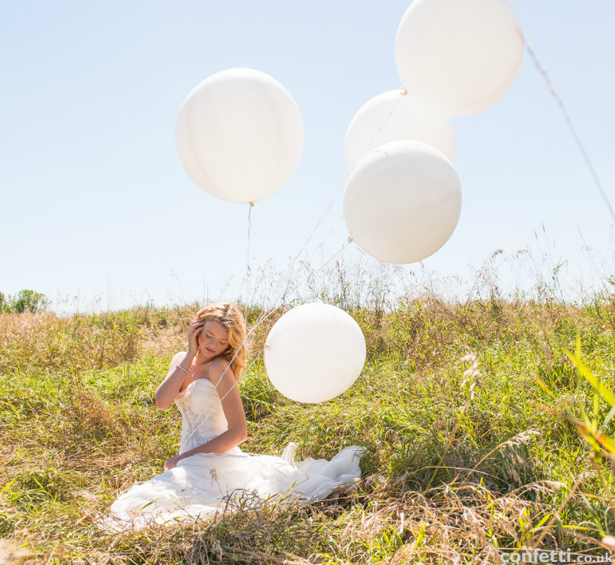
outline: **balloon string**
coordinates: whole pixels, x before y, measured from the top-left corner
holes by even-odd
[[[346,183],[343,183],[338,190],[331,201],[329,205],[317,223],[315,227],[309,236],[301,249],[295,257],[290,267],[292,267],[308,244],[311,239],[316,231],[331,208],[337,198],[344,188]]]
[[[337,230],[339,226],[344,220],[343,214],[331,231],[328,234],[307,259],[308,264],[320,249],[324,251],[323,246],[326,241],[328,241],[332,234]],[[307,277],[302,291],[299,297],[303,300],[309,284],[309,277]],[[314,272],[312,276],[316,275],[330,261],[326,261],[316,272]]]
[[[308,261],[310,261],[318,251],[320,249],[322,249],[323,244],[326,242],[337,229],[339,226],[344,220],[343,214],[333,228],[323,240],[313,253],[308,257]]]
[[[341,253],[353,242],[353,239],[349,237],[347,242],[343,244],[341,248],[331,257],[318,269],[314,272],[314,275],[318,274],[321,270]]]
[[[250,262],[250,246],[252,226],[251,223],[251,212],[254,205],[251,201],[248,209],[248,217],[247,250],[246,256],[247,260],[246,267],[247,267],[246,274],[246,293],[244,309],[245,314],[244,319],[244,329],[247,333],[248,308],[250,289],[250,279],[251,275]]]
[[[615,223],[615,214],[602,184],[587,152],[569,115],[565,105],[554,89],[544,67],[540,63],[529,41],[525,41],[525,46],[536,67],[545,80],[546,88],[556,101],[570,129],[578,147],[590,171],[590,172],[614,223]]]
[[[380,127],[374,135],[368,147],[368,151],[371,150],[372,146],[375,142],[377,137],[380,133],[391,117],[403,99],[403,97],[407,95],[407,91],[403,91],[405,92],[401,94],[399,99],[389,114]]]

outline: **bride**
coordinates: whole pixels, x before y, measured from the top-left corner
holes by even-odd
[[[337,486],[351,484],[361,476],[359,461],[365,451],[364,447],[350,446],[343,449],[329,461],[309,458],[301,462],[294,462],[295,444],[290,442],[281,457],[244,453],[238,446],[247,439],[247,426],[240,394],[236,383],[245,367],[246,348],[243,316],[236,306],[227,302],[210,305],[198,311],[188,331],[188,350],[173,356],[167,375],[156,391],[156,406],[166,411],[174,402],[182,415],[182,429],[179,453],[165,462],[163,473],[142,484],[136,484],[118,498],[110,508],[110,519],[105,523],[115,529],[140,528],[150,522],[165,523],[188,518],[213,517],[218,510],[224,510],[231,499],[249,493],[258,500],[295,498],[304,503],[323,499]]]

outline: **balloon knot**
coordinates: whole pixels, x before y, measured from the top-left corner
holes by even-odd
[[[408,91],[406,90],[404,90],[401,95],[403,96],[407,96],[408,95]]]
[[[353,240],[353,238],[349,237],[348,238],[348,243],[351,243]]]
[[[254,202],[249,202],[250,206],[253,207],[254,207]]]

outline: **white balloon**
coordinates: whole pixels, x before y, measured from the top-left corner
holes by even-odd
[[[180,160],[191,178],[205,191],[219,198],[233,202],[251,202],[265,198],[279,189],[291,178],[299,163],[303,149],[304,133],[300,112],[290,93],[277,81],[265,73],[251,69],[239,68],[219,72],[204,80],[191,91],[180,109],[176,127],[176,142]]]
[[[366,346],[363,334],[359,326],[351,316],[339,308],[325,304],[311,303],[294,308],[282,316],[270,330],[265,345],[264,358],[267,374],[272,383],[280,393],[293,400],[304,403],[316,403],[326,401],[341,395],[355,382],[362,370],[366,357]]]
[[[517,16],[507,0],[414,0],[403,17],[398,29],[395,47],[397,68],[403,85],[411,96],[431,106],[435,111],[448,116],[466,116],[485,110],[503,97],[513,84],[520,70],[523,54],[523,38]]]
[[[445,154],[450,161],[454,163],[456,148],[455,134],[450,119],[435,112],[423,104],[404,94],[401,89],[383,93],[371,99],[354,116],[347,131],[345,141],[345,154],[348,171],[352,171],[361,158],[372,150],[386,143],[405,139],[423,142],[433,146]]]
[[[459,178],[452,164],[440,151],[424,143],[406,140],[388,143],[371,152],[362,159],[349,177],[345,188],[343,205],[346,224],[350,235],[360,248],[378,260],[401,264],[423,260],[441,248],[451,236],[458,222],[461,209],[461,190]]]

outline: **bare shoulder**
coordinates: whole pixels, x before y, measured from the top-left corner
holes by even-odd
[[[170,363],[170,369],[174,368],[175,365],[178,364],[186,353],[187,352],[177,352],[173,357]]]
[[[174,363],[176,363],[187,353],[185,352],[177,352],[173,357],[171,361],[172,365]]]
[[[233,382],[235,381],[235,376],[230,365],[227,360],[220,356],[217,356],[212,362],[210,368],[210,376],[219,379],[224,373],[224,382],[229,380]]]

